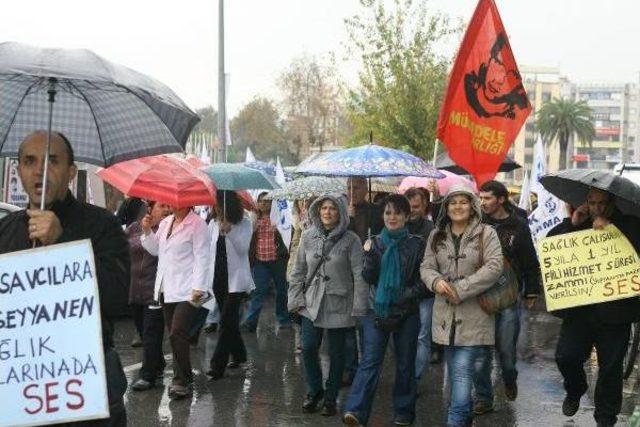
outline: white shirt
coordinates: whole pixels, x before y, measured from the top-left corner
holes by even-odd
[[[253,227],[249,218],[244,217],[241,222],[232,226],[229,232],[226,236],[226,245],[228,273],[228,285],[230,293],[241,292],[251,292],[255,287],[249,263],[248,253],[253,232]],[[212,284],[215,271],[215,264],[217,248],[217,243],[219,235],[219,226],[217,222],[213,220],[209,224],[210,242],[211,240],[209,269],[207,282]]]
[[[188,301],[192,300],[192,290],[211,292],[211,282],[207,282],[210,258],[209,253],[211,242],[206,222],[193,212],[189,212],[180,224],[174,225],[171,236],[167,238],[168,231],[174,219],[174,214],[161,221],[157,232],[141,236],[141,244],[151,255],[158,256],[158,265],[154,290],[154,299],[158,300],[161,287],[164,294],[164,302],[169,303]]]

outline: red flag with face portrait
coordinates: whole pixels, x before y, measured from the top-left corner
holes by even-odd
[[[447,147],[450,159],[473,175],[479,185],[494,178],[510,147],[530,112],[531,108],[500,16],[493,0],[479,0],[478,4],[467,30],[451,73],[447,91],[438,121],[437,136]]]

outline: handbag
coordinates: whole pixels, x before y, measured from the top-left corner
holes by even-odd
[[[396,332],[399,328],[402,321],[403,320],[401,316],[390,316],[385,318],[376,316],[374,319],[374,325],[378,330],[389,333]]]
[[[483,311],[490,315],[494,315],[513,305],[518,301],[519,293],[519,282],[514,270],[507,258],[503,256],[503,271],[501,275],[493,286],[478,296],[478,301]],[[480,252],[480,264],[478,270],[484,263],[484,227],[480,234],[479,248]]]

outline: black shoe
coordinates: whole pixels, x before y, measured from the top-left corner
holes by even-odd
[[[132,341],[130,345],[134,348],[139,348],[143,346],[143,343],[140,337],[135,337]]]
[[[321,391],[314,396],[307,394],[302,406],[303,412],[308,413],[312,413],[316,411],[318,405],[324,396],[324,391]]]
[[[564,400],[562,406],[562,411],[565,416],[570,417],[576,414],[579,408],[580,404],[580,398],[574,398],[567,395]]]
[[[336,402],[331,402],[325,401],[323,405],[323,410],[322,408],[321,415],[324,416],[333,416],[337,414],[337,407]]]
[[[208,371],[207,370],[206,375],[212,380],[218,380],[223,378],[224,376],[224,374],[218,371],[212,369]]]
[[[147,381],[141,378],[138,378],[131,386],[132,390],[137,391],[144,391],[149,390],[155,387],[155,383],[153,382]]]
[[[257,328],[253,326],[251,326],[246,323],[242,323],[240,326],[240,328],[242,332],[255,333]]]
[[[237,361],[232,361],[228,363],[227,366],[228,369],[236,369],[241,367],[243,362]]]
[[[203,329],[205,333],[214,333],[216,332],[218,328],[218,324],[217,323],[213,323],[205,326]]]
[[[505,384],[504,389],[505,395],[508,401],[515,401],[517,397],[518,393],[518,391],[517,382],[514,381],[513,383]]]

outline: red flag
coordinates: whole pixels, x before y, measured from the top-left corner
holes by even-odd
[[[447,91],[438,121],[437,136],[447,147],[452,160],[473,175],[479,185],[494,178],[510,147],[531,110],[509,42],[494,0],[480,0],[468,27],[451,73]]]

